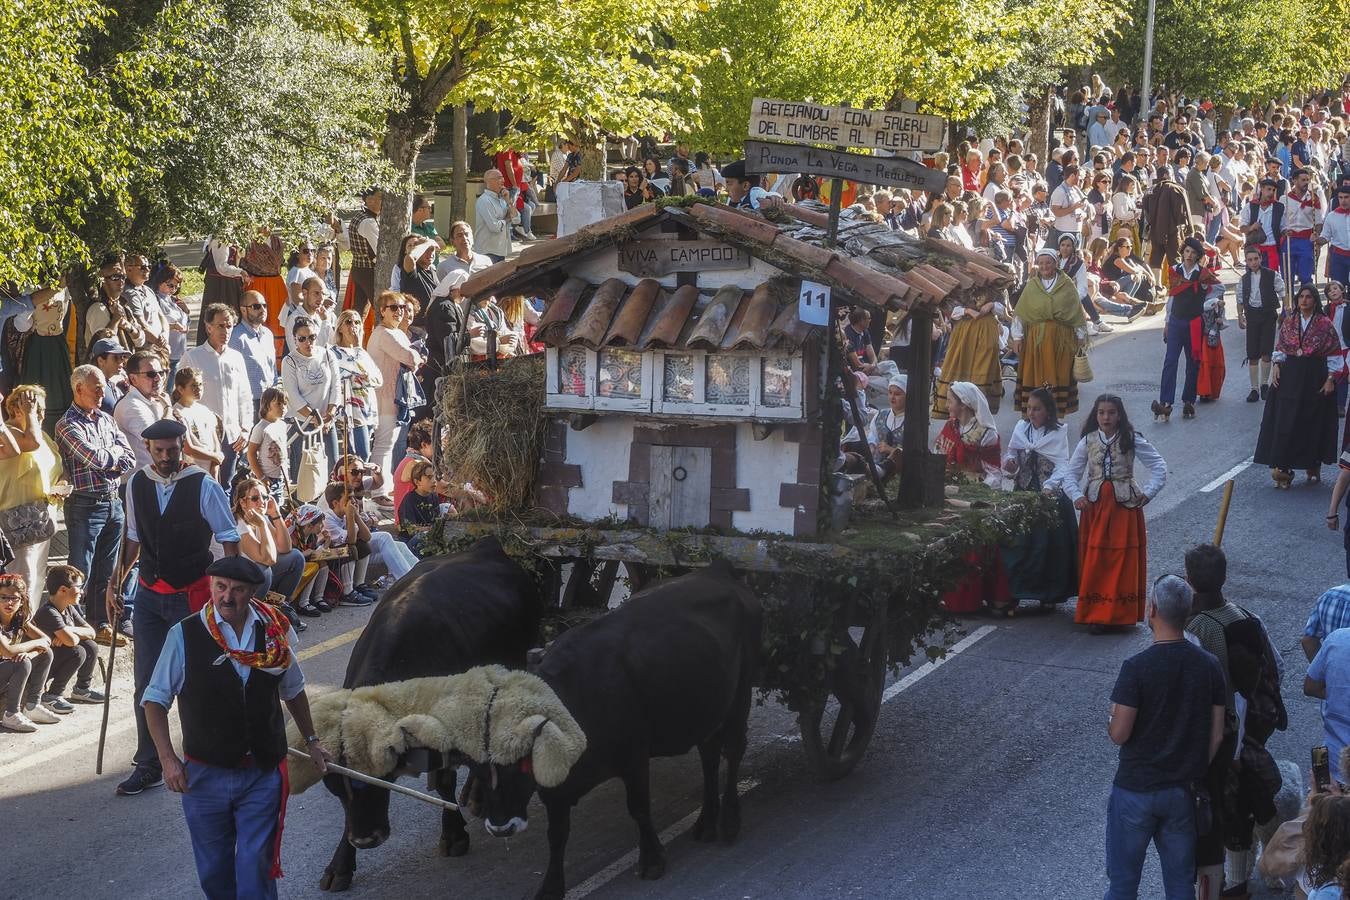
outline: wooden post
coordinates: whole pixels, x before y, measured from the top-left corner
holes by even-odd
[[[839,219],[841,208],[841,198],[843,181],[839,178],[832,178],[831,183],[831,196],[828,217],[827,231],[824,243],[825,249],[832,249],[836,248]]]
[[[924,481],[928,476],[927,471],[929,416],[932,387],[932,308],[915,303],[910,312],[910,340],[913,362],[908,373],[906,416],[903,433],[904,447],[900,473],[899,504],[902,509],[914,509],[923,505]]]

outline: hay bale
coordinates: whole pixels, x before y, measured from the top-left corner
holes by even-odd
[[[458,480],[471,482],[487,495],[491,509],[499,511],[529,506],[543,447],[545,428],[545,374],[543,354],[503,361],[495,373],[475,364],[464,365],[444,380],[439,412],[442,458]]]

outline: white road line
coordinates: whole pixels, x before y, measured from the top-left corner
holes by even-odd
[[[986,625],[979,628],[950,648],[944,657],[924,664],[887,688],[882,697],[882,704],[887,703],[960,653],[997,630],[995,625]],[[574,888],[569,888],[568,895],[577,898],[585,897],[603,887],[619,876],[632,870],[638,858],[638,851],[633,849]],[[689,829],[696,820],[700,810],[695,810],[659,834],[662,845],[666,845]],[[744,796],[757,787],[759,783],[758,779],[750,778],[738,782],[738,794]],[[796,736],[781,736],[786,741],[801,740]]]
[[[950,660],[996,630],[995,625],[984,625],[960,641],[948,650],[946,655],[921,666],[887,688],[883,695],[882,703],[889,702],[900,693],[906,690]]]
[[[1240,473],[1253,464],[1254,459],[1250,457],[1241,463],[1235,466],[1199,490],[1203,493],[1209,493],[1221,487],[1229,480],[1235,477]]]

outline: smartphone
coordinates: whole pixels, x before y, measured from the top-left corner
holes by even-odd
[[[1320,793],[1328,792],[1330,782],[1329,755],[1327,746],[1315,746],[1311,750],[1312,771],[1315,790]]]

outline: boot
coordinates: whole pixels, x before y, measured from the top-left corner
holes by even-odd
[[[1196,415],[1196,412],[1194,403],[1188,402],[1183,404],[1183,419],[1194,419]],[[1170,406],[1169,408],[1169,414],[1170,412]]]
[[[1293,478],[1292,472],[1278,468],[1271,468],[1272,478],[1277,489],[1288,490]]]

